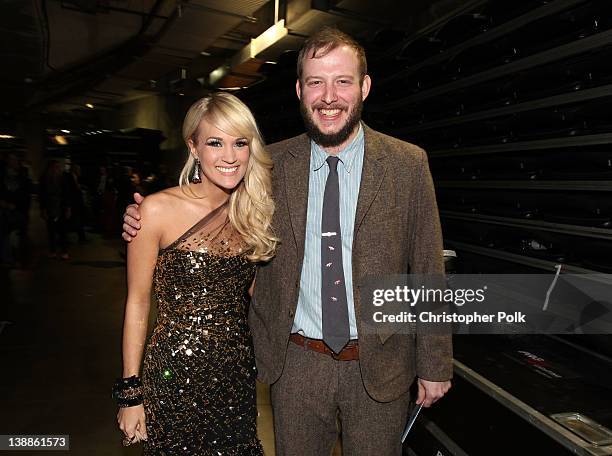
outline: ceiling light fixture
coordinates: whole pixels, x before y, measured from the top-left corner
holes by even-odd
[[[255,58],[260,53],[280,40],[288,34],[288,30],[285,26],[285,19],[280,20],[257,37],[251,40],[250,47],[250,57]]]
[[[64,136],[59,135],[55,135],[54,138],[55,142],[59,145],[67,145],[68,143],[68,142]]]
[[[250,43],[239,51],[231,60],[229,64],[225,64],[217,68],[210,73],[208,78],[211,85],[215,85],[228,74],[230,73],[231,69],[237,67],[243,63],[255,58],[261,53],[279,41],[288,34],[288,30],[285,26],[285,20],[281,19],[257,37],[252,39]]]
[[[94,109],[94,105],[90,103],[86,103],[85,106],[90,109]]]

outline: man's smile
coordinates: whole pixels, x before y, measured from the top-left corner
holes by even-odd
[[[325,120],[335,120],[339,115],[342,111],[341,109],[337,108],[333,109],[318,109],[318,111],[321,116]]]

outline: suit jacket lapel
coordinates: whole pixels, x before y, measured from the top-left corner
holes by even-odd
[[[354,232],[357,233],[362,222],[377,194],[382,184],[386,171],[386,165],[385,160],[387,153],[376,132],[363,124],[365,143],[364,159],[357,205]]]
[[[284,162],[284,174],[286,195],[293,233],[298,252],[300,266],[303,259],[304,253],[305,233],[307,212],[310,158],[310,140],[304,133],[293,148],[289,149],[287,158]]]
[[[358,232],[363,222],[365,216],[368,212],[380,189],[387,170],[387,165],[386,161],[387,153],[378,133],[363,124],[365,144],[364,157],[360,187],[357,205],[354,232],[353,251],[355,251],[355,244],[358,238]],[[357,316],[358,331],[363,334],[364,328],[360,324],[361,306],[360,297],[357,291],[354,295],[355,312]],[[392,328],[388,328],[384,325],[377,328],[377,336],[383,344],[393,333]],[[367,258],[359,258],[353,254],[353,271],[358,261],[367,261]],[[353,281],[360,280],[356,277],[353,277]]]

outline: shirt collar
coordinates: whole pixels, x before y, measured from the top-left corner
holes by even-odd
[[[354,139],[341,152],[336,155],[343,164],[346,171],[350,174],[356,155],[361,152],[362,154],[364,147],[364,130],[360,122],[358,132]],[[325,165],[327,159],[330,155],[318,144],[311,140],[311,156],[312,170],[317,171]]]

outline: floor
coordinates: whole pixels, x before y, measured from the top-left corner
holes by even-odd
[[[47,258],[44,248],[44,232],[41,220],[33,216],[31,225],[32,245],[32,263],[25,269],[0,269],[0,286],[2,293],[0,304],[0,355],[2,362],[0,373],[0,434],[66,434],[70,436],[70,455],[95,456],[140,455],[140,448],[122,448],[115,418],[117,409],[110,397],[110,387],[121,371],[120,347],[125,288],[125,265],[120,253],[123,246],[120,240],[106,240],[89,232],[89,242],[82,245],[72,243],[70,262]],[[266,385],[258,384],[258,432],[267,456],[275,455],[269,392]],[[48,452],[3,452],[2,454],[48,455]],[[342,454],[337,446],[334,455]]]

